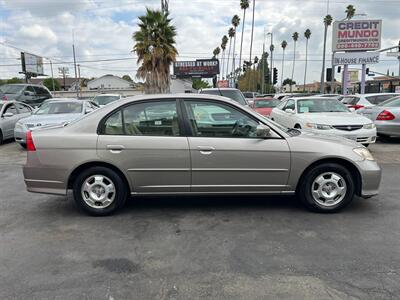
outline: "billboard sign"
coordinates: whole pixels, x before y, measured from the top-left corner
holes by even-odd
[[[43,75],[43,58],[29,53],[23,52],[21,52],[21,54],[22,72],[34,75]]]
[[[380,53],[378,52],[350,52],[340,53],[336,52],[335,54],[334,52],[333,64],[336,65],[350,65],[371,64],[375,64],[379,63]]]
[[[219,74],[219,61],[216,59],[200,59],[202,60],[190,61],[178,61],[174,62],[173,68],[174,74],[177,78],[194,77],[211,78],[218,74]]]
[[[333,24],[332,47],[333,51],[364,51],[377,50],[381,48],[381,40],[382,20],[348,20],[344,21],[335,21]]]

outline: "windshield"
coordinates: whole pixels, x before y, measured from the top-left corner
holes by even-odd
[[[335,99],[308,99],[306,100],[298,100],[297,103],[297,107],[298,113],[312,113],[333,112],[349,112],[348,108],[337,100]]]
[[[204,94],[218,95],[229,98],[243,105],[247,105],[247,103],[242,93],[238,90],[220,90],[217,89],[213,90],[205,90],[201,92]]]
[[[47,102],[42,105],[35,113],[35,115],[57,114],[77,114],[82,112],[82,103],[70,102]]]
[[[99,105],[105,105],[110,103],[119,99],[119,96],[97,96],[94,98],[94,102],[95,102]]]
[[[16,94],[23,90],[24,86],[22,85],[5,85],[1,86],[1,91],[5,94]]]
[[[385,101],[377,105],[378,106],[392,107],[396,107],[400,106],[400,97],[398,96],[393,98],[392,98]]]
[[[277,106],[281,101],[276,99],[272,99],[270,100],[256,100],[254,105],[256,109],[257,108],[273,108]]]

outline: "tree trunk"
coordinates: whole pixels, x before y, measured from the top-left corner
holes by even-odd
[[[325,66],[325,62],[326,46],[327,30],[328,26],[326,25],[325,24],[324,37],[323,55],[322,64],[321,78],[320,85],[320,93],[323,94],[324,94],[324,84]]]
[[[305,64],[305,68],[304,79],[303,92],[305,92],[306,79],[307,75],[307,69],[308,53],[308,39],[306,39],[306,53]]]
[[[285,49],[283,49],[283,53],[282,64],[281,79],[281,89],[283,89],[283,83],[284,67],[285,53]]]
[[[232,38],[230,38],[229,44],[228,59],[227,57],[226,71],[225,69],[226,73],[226,78],[228,77],[229,71],[229,62],[230,56],[231,46],[231,42]]]
[[[290,87],[290,92],[292,92],[292,86],[294,74],[295,67],[296,55],[296,43],[298,42],[294,41],[294,47],[293,62],[292,71],[291,78],[291,82],[292,80]]]
[[[235,33],[234,40],[233,49],[233,53],[232,68],[232,72],[234,75],[234,83],[235,81],[235,47],[236,39],[236,35]]]
[[[244,35],[245,19],[246,13],[246,9],[244,9],[243,18],[242,28],[241,37],[240,51],[239,60],[239,68],[242,68],[241,60],[242,56],[243,37]]]

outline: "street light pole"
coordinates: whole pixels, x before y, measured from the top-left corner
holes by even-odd
[[[270,32],[266,34],[271,36],[270,51],[270,73],[269,79],[270,83],[270,92],[272,92],[272,86],[273,78],[272,80],[273,72],[272,74],[273,70],[273,32]]]
[[[52,61],[53,60],[49,59],[51,68],[52,83],[52,90],[54,93],[55,89],[55,85],[54,81],[53,68]]]

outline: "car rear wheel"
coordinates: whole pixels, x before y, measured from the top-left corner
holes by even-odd
[[[3,135],[1,129],[0,131],[0,145],[4,144],[3,143]]]
[[[314,167],[303,176],[303,180],[299,183],[298,196],[304,205],[309,209],[316,212],[331,213],[339,211],[347,205],[353,200],[355,192],[355,184],[350,172],[347,168],[341,165],[333,163],[326,163]]]
[[[127,188],[122,178],[115,172],[111,169],[99,166],[90,168],[82,172],[75,180],[73,186],[74,199],[78,207],[88,214],[95,216],[103,216],[112,214],[125,204],[127,197]]]

